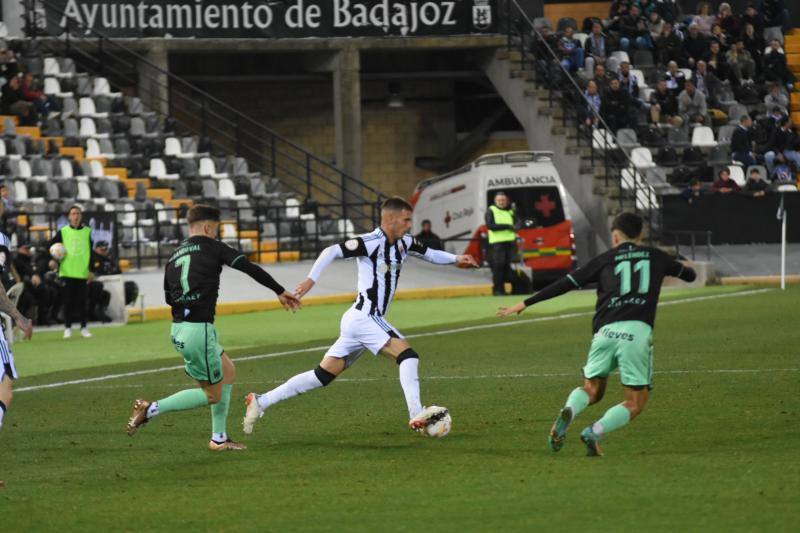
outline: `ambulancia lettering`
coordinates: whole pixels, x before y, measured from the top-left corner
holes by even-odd
[[[487,187],[489,188],[514,187],[532,185],[549,185],[558,184],[554,176],[546,175],[541,175],[539,176],[519,176],[492,178],[488,178]]]

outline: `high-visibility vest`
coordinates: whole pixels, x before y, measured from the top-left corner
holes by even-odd
[[[63,243],[66,253],[60,264],[59,271],[59,276],[67,278],[84,279],[88,279],[89,275],[89,268],[91,249],[91,228],[84,226],[78,229],[70,226],[65,226],[60,229]]]
[[[488,240],[489,244],[492,244],[504,242],[512,242],[516,240],[516,232],[512,229],[508,229],[504,230],[488,230]],[[495,224],[503,224],[513,226],[514,222],[514,212],[510,209],[502,209],[495,205],[491,205],[489,208],[493,214]]]

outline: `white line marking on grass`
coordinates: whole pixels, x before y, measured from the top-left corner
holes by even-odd
[[[587,311],[503,322],[462,327],[409,335],[406,338],[417,338],[446,335],[463,332],[514,326],[532,323],[566,319],[593,315],[595,311]],[[86,378],[17,388],[14,392],[23,392],[117,379],[184,369],[183,364],[165,367]],[[672,305],[732,297],[755,295],[771,291],[774,289],[755,289],[728,293],[695,297],[674,300],[659,303],[659,306]],[[311,352],[321,352],[328,349],[329,345],[320,346],[249,356],[237,357],[232,360],[236,362],[243,362]],[[460,379],[455,376],[451,378],[445,377],[426,379]]]

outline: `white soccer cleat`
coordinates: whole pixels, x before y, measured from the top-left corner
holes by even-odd
[[[252,434],[256,421],[262,416],[264,412],[260,407],[258,401],[258,395],[252,392],[246,396],[246,410],[243,422],[243,432],[246,434]]]
[[[71,329],[67,328],[64,330],[63,337],[65,339],[70,339],[72,335],[72,333]]]
[[[93,336],[89,329],[84,327],[85,328],[81,328],[80,332],[82,337],[86,338],[90,338]]]
[[[430,425],[435,423],[445,418],[449,413],[447,408],[439,406],[429,406],[431,407],[426,407],[409,421],[409,428],[415,431],[420,432]]]

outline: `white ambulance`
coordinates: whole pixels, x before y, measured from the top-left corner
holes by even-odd
[[[536,276],[562,275],[575,267],[575,240],[572,221],[569,214],[567,194],[552,160],[552,152],[538,151],[526,151],[482,155],[473,162],[449,173],[422,181],[417,186],[410,202],[415,206],[412,233],[419,233],[423,220],[431,220],[432,230],[444,241],[446,250],[456,254],[470,253],[480,261],[485,258],[487,233],[485,214],[497,191],[503,190],[510,199],[520,225],[517,232],[520,255],[527,267],[532,268]]]

